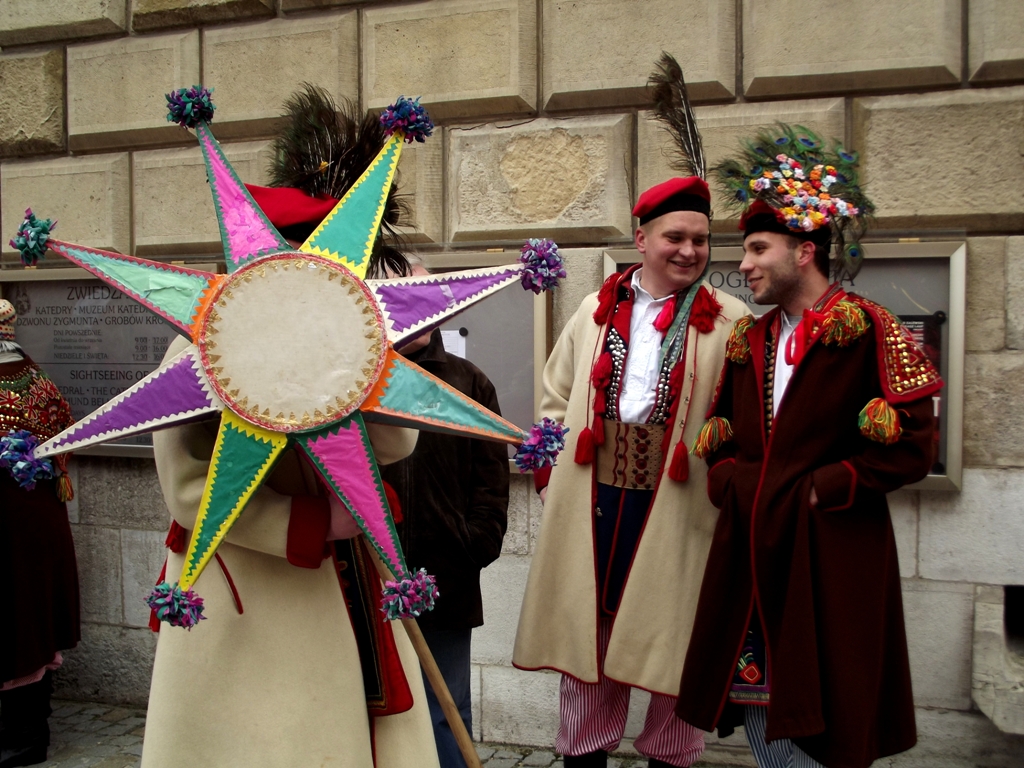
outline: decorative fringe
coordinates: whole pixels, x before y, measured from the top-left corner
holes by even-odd
[[[595,446],[599,446],[604,445],[605,441],[604,420],[602,415],[604,412],[604,402],[602,396],[601,404],[601,408],[594,413],[593,420],[591,426]]]
[[[666,332],[671,325],[675,317],[676,303],[676,298],[674,294],[665,304],[655,319],[653,323],[654,328],[662,333]]]
[[[821,338],[824,343],[829,345],[846,346],[861,336],[867,331],[869,324],[866,314],[861,308],[852,302],[845,300],[841,300],[834,305],[827,315],[823,323],[823,332]]]
[[[705,458],[717,450],[726,442],[732,439],[733,435],[731,424],[727,419],[715,416],[708,419],[692,446],[692,454],[699,458]]]
[[[26,430],[12,430],[10,433],[0,438],[0,469],[7,469],[22,489],[32,491],[38,481],[50,479],[56,476],[50,459],[36,459],[32,453],[39,443],[35,435]]]
[[[688,478],[689,471],[688,460],[688,454],[684,444],[681,439],[673,451],[672,459],[669,466],[668,473],[669,478],[678,482],[685,482]]]
[[[714,330],[716,319],[721,312],[722,306],[705,287],[701,285],[690,311],[689,323],[700,333],[710,333]]]
[[[425,109],[419,103],[419,96],[411,100],[401,95],[396,102],[388,107],[381,113],[380,120],[381,125],[385,130],[386,135],[390,137],[394,132],[401,132],[406,143],[418,142],[423,144],[426,137],[430,137],[434,126]]]
[[[594,433],[591,427],[587,426],[582,429],[578,438],[574,458],[574,463],[581,465],[586,465],[592,463],[595,457]]]
[[[559,279],[566,277],[566,271],[556,243],[549,239],[530,239],[522,246],[519,261],[524,266],[520,273],[520,280],[524,289],[530,290],[537,294],[557,287]]]
[[[61,474],[57,481],[57,495],[60,502],[68,502],[74,499],[74,492],[70,477],[66,474]]]
[[[593,315],[594,322],[599,325],[604,324],[610,318],[611,312],[616,302],[616,298],[615,291],[618,281],[621,276],[619,273],[613,273],[604,282],[598,294],[598,306]]]
[[[39,258],[43,257],[48,247],[47,243],[50,233],[57,223],[49,219],[38,219],[29,207],[25,212],[25,217],[10,245],[19,251],[22,263],[28,266],[35,265]]]
[[[172,586],[165,581],[161,581],[154,589],[146,600],[147,605],[154,611],[158,620],[166,622],[173,626],[180,626],[190,630],[200,621],[208,618],[202,615],[204,608],[203,599],[194,593],[192,589],[182,591],[178,583]]]
[[[726,345],[726,357],[731,361],[740,364],[744,364],[749,360],[751,352],[749,342],[745,334],[755,323],[754,317],[746,315],[736,321]]]
[[[181,88],[166,95],[168,107],[167,121],[175,123],[184,128],[196,128],[201,122],[210,123],[213,118],[215,108],[211,98],[213,89],[208,89],[199,85],[195,85],[190,88]]]
[[[399,581],[386,581],[382,596],[381,610],[389,622],[396,619],[415,618],[434,608],[435,602],[439,595],[434,577],[428,574],[425,569],[421,569],[410,576],[405,576]]]
[[[547,466],[554,466],[558,455],[565,446],[565,434],[569,431],[568,427],[545,416],[541,422],[534,424],[527,437],[517,451],[514,457],[514,461],[519,469],[524,472]]]
[[[901,433],[899,413],[882,398],[874,398],[867,403],[860,413],[858,421],[861,434],[873,441],[886,445],[890,445],[898,441]]]

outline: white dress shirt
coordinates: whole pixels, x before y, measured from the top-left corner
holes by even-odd
[[[646,423],[654,407],[659,370],[659,356],[664,334],[654,327],[654,321],[670,299],[671,295],[655,300],[640,284],[642,269],[637,269],[632,276],[631,285],[634,295],[627,352],[619,397],[618,411],[620,420],[625,423]]]
[[[794,366],[786,362],[786,350],[789,341],[802,319],[802,316],[792,316],[782,312],[781,316],[781,328],[775,354],[775,360],[773,390],[773,417],[777,412],[778,408],[792,376]]]

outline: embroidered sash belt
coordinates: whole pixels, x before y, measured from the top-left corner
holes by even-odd
[[[603,445],[596,446],[596,460],[597,482],[622,488],[652,490],[655,486],[660,475],[663,459],[662,446],[666,425],[646,424],[630,424],[603,419],[605,439]]]

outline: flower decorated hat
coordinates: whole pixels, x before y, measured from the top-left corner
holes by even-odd
[[[250,499],[288,446],[297,446],[352,515],[395,579],[386,583],[382,609],[390,619],[416,616],[432,607],[436,591],[430,575],[408,571],[365,426],[370,422],[464,435],[522,445],[515,460],[525,470],[550,465],[564,444],[561,425],[545,422],[527,432],[487,410],[395,352],[396,348],[516,280],[535,291],[551,288],[564,273],[553,242],[528,242],[518,264],[428,276],[365,280],[403,144],[429,136],[431,124],[418,102],[402,99],[382,115],[383,147],[297,250],[288,243],[232,169],[209,126],[214,110],[208,90],[197,86],[169,94],[170,119],[195,131],[202,150],[219,223],[227,274],[217,274],[89,248],[52,239],[52,223],[28,213],[13,243],[32,264],[50,248],[160,315],[193,341],[186,350],[79,422],[35,449],[37,457],[56,455],[115,439],[219,415],[220,426],[198,515],[178,583],[159,585],[148,601],[162,621],[190,628],[202,618],[203,604],[192,588]]]
[[[873,213],[874,207],[859,185],[856,169],[858,158],[856,153],[848,152],[836,141],[829,150],[820,137],[803,127],[779,124],[774,131],[760,131],[753,140],[746,142],[738,156],[727,160],[713,168],[713,172],[729,203],[743,212],[739,228],[747,234],[759,231],[773,231],[811,241],[827,248],[834,243],[836,277],[855,276],[863,261],[863,250],[859,242],[866,228],[866,219]]]

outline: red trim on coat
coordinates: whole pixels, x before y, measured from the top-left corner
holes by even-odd
[[[318,570],[324,558],[326,539],[330,526],[331,513],[328,499],[313,496],[297,495],[292,496],[287,536],[286,553],[288,562],[294,566]]]
[[[220,566],[233,597],[238,614],[243,614],[244,610],[239,593],[229,571],[219,553],[215,553],[215,558]]]

